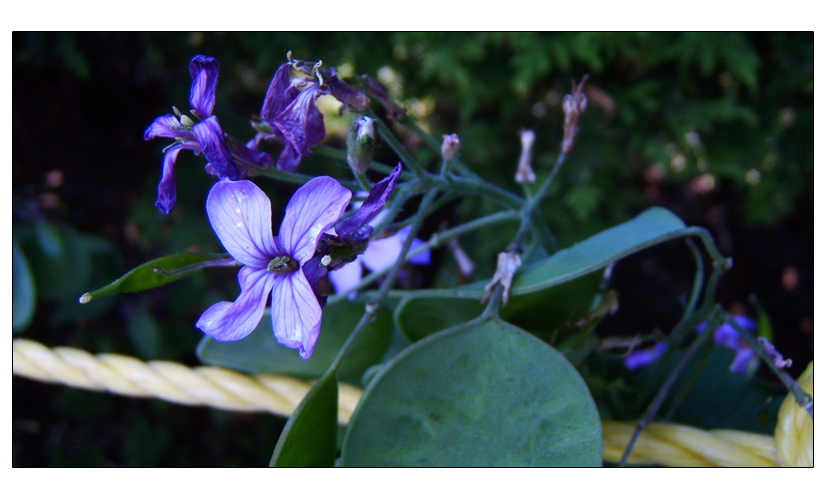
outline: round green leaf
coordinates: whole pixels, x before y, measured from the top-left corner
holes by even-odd
[[[369,385],[349,424],[343,445],[341,463],[350,466],[600,466],[602,459],[602,432],[596,406],[579,374],[559,353],[535,337],[507,323],[492,320],[483,323],[464,325],[432,336],[411,346],[394,359]]]

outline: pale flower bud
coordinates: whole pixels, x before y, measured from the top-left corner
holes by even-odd
[[[516,174],[515,179],[517,183],[522,184],[526,182],[533,183],[536,181],[536,176],[531,166],[532,156],[532,149],[535,138],[535,133],[531,130],[523,130],[519,132],[522,145],[522,149]]]
[[[375,143],[375,134],[374,119],[363,116],[354,120],[349,131],[347,141],[347,159],[349,164],[354,171],[360,173],[366,172],[372,159]]]
[[[452,134],[448,135],[443,135],[442,154],[443,160],[447,162],[451,161],[456,155],[460,147],[460,142],[457,134]]]
[[[565,114],[564,131],[562,146],[562,152],[567,155],[574,149],[575,141],[584,112],[587,106],[588,99],[582,91],[588,75],[585,75],[579,84],[572,82],[573,92],[565,96],[562,102],[562,109]]]
[[[486,287],[481,301],[484,302],[490,297],[497,284],[501,283],[503,287],[502,303],[506,306],[508,299],[513,277],[518,268],[521,266],[521,256],[516,252],[501,252],[498,256],[497,269],[492,280]]]

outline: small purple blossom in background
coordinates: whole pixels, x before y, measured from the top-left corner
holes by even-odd
[[[635,351],[627,355],[624,361],[627,368],[634,371],[649,365],[661,357],[667,349],[667,344],[664,342],[658,342],[657,344],[650,348]]]
[[[743,373],[747,372],[751,362],[756,356],[755,351],[744,341],[733,327],[728,324],[723,324],[716,327],[714,334],[714,342],[735,351],[735,356],[733,361],[729,368],[731,372]],[[746,330],[755,331],[757,326],[754,320],[742,315],[735,315],[733,317],[739,326]],[[706,324],[702,323],[697,328],[699,333],[705,328]]]
[[[302,357],[306,359],[311,356],[319,334],[321,321],[321,305],[301,267],[314,256],[320,236],[337,221],[350,201],[351,193],[331,177],[317,177],[298,189],[288,204],[277,238],[273,236],[271,222],[272,218],[270,200],[253,182],[224,180],[215,184],[209,194],[206,206],[210,223],[226,250],[238,261],[244,265],[237,274],[241,292],[235,302],[218,302],[205,311],[195,325],[203,331],[220,342],[238,340],[250,334],[260,321],[269,295],[272,290],[272,324],[275,337],[281,343],[291,348],[298,348]]]
[[[202,121],[197,122],[175,110],[177,114],[158,117],[147,129],[144,134],[144,140],[149,140],[159,137],[174,139],[175,143],[165,148],[162,177],[158,187],[158,198],[155,205],[164,213],[169,213],[176,204],[176,186],[174,170],[179,152],[185,149],[190,150],[197,154],[203,153],[208,162],[206,171],[223,179],[237,180],[244,177],[249,168],[266,168],[272,165],[272,158],[267,154],[251,150],[241,143],[228,143],[216,116],[212,115],[215,104],[215,94],[218,82],[219,64],[215,58],[199,55],[193,58],[190,63],[190,74],[193,80],[190,98],[193,114]],[[233,154],[246,163],[241,169],[233,158]]]
[[[370,240],[363,254],[357,256],[355,261],[346,264],[336,270],[329,272],[329,278],[337,294],[347,293],[357,286],[362,277],[362,268],[364,267],[373,272],[387,269],[395,263],[401,253],[403,245],[412,228],[408,226],[400,230],[391,236],[384,238]],[[429,249],[411,258],[408,262],[419,265],[428,265],[430,261],[430,253]],[[374,218],[367,223],[370,227],[374,228],[383,221],[388,214],[390,210],[382,209]],[[415,238],[412,243],[410,250],[411,252],[425,244],[422,240]],[[353,204],[356,208],[360,208],[362,204],[357,202]],[[357,196],[366,196],[366,192],[359,192]],[[352,293],[349,297],[354,298],[356,293]]]

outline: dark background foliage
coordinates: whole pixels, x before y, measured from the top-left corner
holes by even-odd
[[[33,321],[15,335],[56,345],[197,364],[193,351],[201,336],[193,325],[205,307],[236,292],[235,272],[215,269],[150,292],[77,305],[79,294],[107,283],[141,262],[178,250],[220,250],[202,211],[211,179],[202,173],[202,161],[182,153],[177,171],[179,206],[165,218],[153,206],[161,164],[161,141],[143,142],[143,131],[155,117],[187,104],[190,82],[186,65],[196,53],[215,56],[222,64],[216,112],[225,130],[243,140],[251,136],[248,118],[259,111],[270,78],[288,50],[301,59],[321,59],[349,74],[373,73],[433,134],[459,133],[463,161],[482,176],[512,190],[521,127],[537,130],[533,168],[545,173],[555,161],[562,132],[561,97],[587,72],[589,104],[576,149],[556,182],[544,212],[563,248],[654,205],[667,207],[690,224],[708,227],[735,265],[722,281],[719,299],[730,312],[756,314],[748,298],[753,294],[771,317],[777,349],[795,360],[794,375],[813,357],[813,33],[443,33],[439,34],[301,33],[145,34],[137,33],[13,33],[13,236],[30,263],[39,296]],[[151,465],[162,466],[261,465],[267,462],[284,420],[273,416],[224,412],[85,392],[13,378],[13,465]],[[679,296],[685,293],[693,272],[685,247],[672,244],[618,264],[613,284],[620,292],[620,312],[599,326],[601,333],[631,334],[669,328],[679,314]],[[462,242],[479,264],[474,280],[491,275],[494,256],[511,236],[504,233],[471,236]],[[439,216],[455,221],[493,207],[477,200],[464,200]],[[268,183],[276,205],[289,198],[290,188]],[[314,173],[332,161],[315,156],[302,167]],[[444,273],[425,277],[429,283],[448,284],[454,279]],[[327,142],[340,145],[340,132],[332,126]],[[397,160],[380,148],[388,164]],[[409,137],[406,144],[415,150],[420,146]]]

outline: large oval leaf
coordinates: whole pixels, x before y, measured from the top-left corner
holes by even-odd
[[[289,419],[282,432],[272,456],[270,466],[279,467],[334,467],[336,455],[338,400],[338,388],[335,373],[331,371],[315,384],[307,394]]]
[[[488,321],[439,333],[413,345],[388,364],[371,382],[352,417],[343,443],[341,463],[346,466],[600,466],[602,458],[602,431],[595,404],[579,374],[559,353],[532,335],[500,321]]]
[[[197,355],[203,363],[235,369],[251,373],[275,373],[306,378],[318,378],[325,373],[364,313],[364,303],[341,301],[326,306],[323,310],[320,334],[312,357],[306,361],[300,357],[297,350],[288,348],[278,343],[273,335],[270,314],[266,313],[257,327],[249,336],[234,342],[220,342],[205,336],[197,348]],[[372,323],[362,333],[350,355],[339,370],[339,379],[359,386],[364,370],[379,362],[390,344],[392,336],[392,320],[389,312],[382,307]]]

